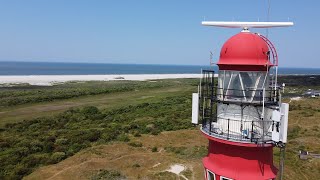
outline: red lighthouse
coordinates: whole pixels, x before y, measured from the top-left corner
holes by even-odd
[[[203,22],[202,25],[208,25],[224,27],[241,27],[243,30],[226,41],[221,50],[219,60],[217,63],[219,69],[218,74],[218,80],[214,82],[214,72],[211,70],[202,70],[203,76],[200,81],[199,92],[193,94],[193,123],[197,124],[200,116],[201,132],[209,141],[208,155],[203,158],[203,164],[205,171],[205,179],[210,180],[272,180],[276,178],[278,170],[273,163],[273,149],[276,145],[283,151],[287,138],[288,112],[288,104],[281,102],[280,88],[277,84],[277,74],[278,58],[276,50],[271,42],[265,37],[256,33],[249,32],[248,28],[263,28],[287,26],[293,25],[293,23],[286,22]]]

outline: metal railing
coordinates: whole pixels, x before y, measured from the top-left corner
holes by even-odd
[[[238,142],[257,143],[263,143],[271,141],[272,135],[272,128],[274,125],[274,121],[260,120],[255,120],[251,121],[245,120],[241,120],[229,118],[228,119],[219,117],[215,121],[210,120],[206,120],[202,125],[202,131],[211,136],[216,137],[221,139],[230,140]]]
[[[227,102],[251,103],[262,105],[263,101],[266,104],[273,104],[279,101],[280,95],[280,89],[273,90],[253,89],[249,89],[249,88],[244,90],[236,89],[229,89],[217,88],[217,92],[216,96],[218,101]]]

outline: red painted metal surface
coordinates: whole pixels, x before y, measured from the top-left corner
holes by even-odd
[[[223,143],[213,140],[209,140],[209,151],[208,156],[203,159],[203,164],[206,169],[208,169],[216,174],[216,179],[221,176],[223,176],[235,180],[267,180],[276,178],[277,170],[273,163],[273,146],[261,147],[258,146],[254,147],[249,147],[232,145]]]
[[[258,35],[253,33],[247,32],[242,32],[233,36],[229,39],[227,41],[223,46],[220,53],[220,58],[217,64],[220,70],[257,71],[265,71],[273,65],[268,59],[268,55],[269,47],[267,42]]]

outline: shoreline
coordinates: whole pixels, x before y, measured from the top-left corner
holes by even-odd
[[[201,78],[201,74],[107,74],[103,75],[0,75],[0,87],[6,87],[15,86],[23,84],[27,84],[37,86],[50,86],[63,83],[70,82],[75,82],[98,81],[125,81],[123,80],[132,81],[146,81],[150,80],[169,79],[197,78]],[[302,74],[279,74],[278,77],[289,76],[318,76],[320,75]],[[218,74],[214,74],[214,77],[218,77]]]
[[[114,74],[110,75],[16,75],[4,76],[0,76],[0,84],[2,87],[7,86],[11,86],[23,84],[27,84],[39,86],[50,86],[61,83],[72,82],[96,81],[115,81],[119,80],[138,81],[157,80],[162,79],[170,79],[193,78],[200,78],[202,74]],[[217,77],[217,74],[214,75]]]

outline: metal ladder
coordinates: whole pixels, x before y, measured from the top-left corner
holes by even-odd
[[[202,77],[200,86],[201,86],[199,106],[199,111],[202,122],[203,125],[208,124],[209,121],[210,123],[210,131],[212,122],[216,122],[216,110],[214,106],[215,105],[216,97],[216,89],[214,79],[214,71],[212,70],[202,70]]]
[[[260,34],[258,34],[267,44],[271,51],[273,59],[272,59],[273,61],[272,62],[274,66],[278,66],[278,55],[276,50],[272,42],[266,37]]]

